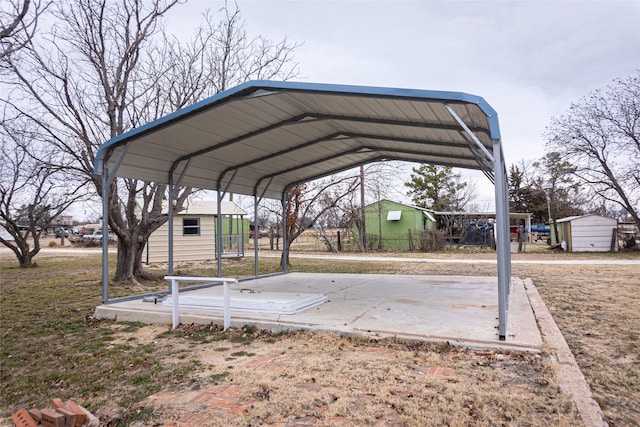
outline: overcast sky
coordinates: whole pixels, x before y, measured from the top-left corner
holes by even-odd
[[[295,54],[302,75],[296,80],[309,82],[347,84],[456,91],[482,96],[498,113],[507,164],[540,157],[545,148],[542,135],[552,116],[562,115],[571,104],[596,89],[604,89],[616,78],[629,76],[640,68],[640,1],[323,1],[317,0],[257,1],[237,0],[249,32],[278,40],[284,37],[303,44]],[[191,0],[187,5],[178,7],[170,16],[171,24],[199,22],[201,13],[208,8],[215,13],[223,5],[222,1]],[[478,180],[479,204],[482,208],[493,195],[493,188],[480,173],[470,175]]]

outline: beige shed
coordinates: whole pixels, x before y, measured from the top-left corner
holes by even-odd
[[[174,254],[174,261],[199,261],[216,259],[216,233],[217,201],[198,200],[189,202],[186,209],[175,214],[173,224]],[[248,220],[244,218],[247,214],[242,208],[232,201],[222,201],[223,227],[223,256],[244,256],[244,241],[249,229]],[[168,262],[169,223],[167,222],[152,234],[147,242],[146,263]]]

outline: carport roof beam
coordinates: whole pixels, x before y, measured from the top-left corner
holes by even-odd
[[[482,160],[490,163],[494,163],[494,157],[480,141],[471,129],[467,125],[451,107],[451,106],[445,103],[444,106],[465,131],[466,133],[472,140],[482,152],[486,158]]]

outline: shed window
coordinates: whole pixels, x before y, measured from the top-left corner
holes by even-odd
[[[399,221],[401,218],[402,211],[389,211],[387,215],[387,221]]]
[[[200,235],[200,219],[198,218],[183,218],[183,235]]]

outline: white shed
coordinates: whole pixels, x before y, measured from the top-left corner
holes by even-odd
[[[617,239],[614,234],[617,229],[618,223],[616,219],[595,215],[578,216],[566,217],[557,221],[558,227],[558,233],[563,241],[567,242],[567,250],[571,252],[605,252],[618,249]]]
[[[215,246],[217,207],[217,201],[196,200],[190,201],[186,209],[174,214],[173,230],[174,246],[174,261],[198,261],[215,259]],[[238,205],[230,201],[222,201],[223,227],[223,256],[232,253],[236,256],[242,256],[244,252],[244,240],[249,231],[248,220],[244,217],[248,214]],[[168,233],[169,227],[168,222],[151,234],[148,240],[145,257],[147,263],[168,262]]]

